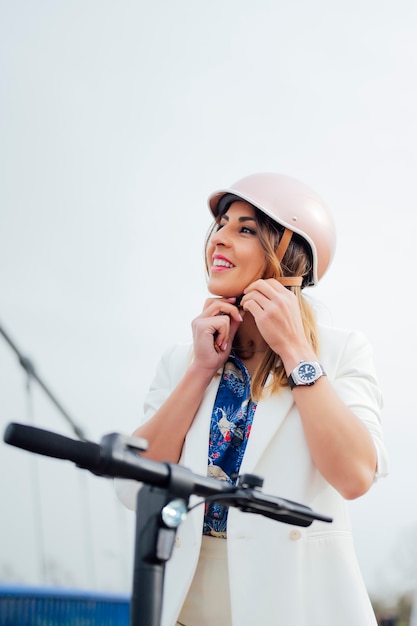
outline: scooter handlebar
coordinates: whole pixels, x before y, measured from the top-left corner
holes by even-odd
[[[5,430],[4,439],[6,443],[31,452],[55,458],[72,461],[79,467],[88,470],[97,475],[115,478],[128,478],[155,486],[166,487],[175,484],[176,492],[186,499],[192,494],[213,500],[217,500],[246,512],[257,513],[285,523],[308,526],[315,520],[331,522],[332,518],[316,513],[309,507],[285,499],[263,494],[260,489],[261,481],[256,485],[240,480],[236,487],[210,477],[197,475],[187,468],[174,464],[158,462],[139,456],[138,452],[146,450],[147,444],[146,440],[114,433],[104,436],[99,444],[88,441],[75,440],[65,436],[29,425],[10,423]]]

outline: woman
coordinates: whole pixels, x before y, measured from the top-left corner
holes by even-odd
[[[302,503],[334,519],[331,524],[316,521],[308,528],[300,528],[216,505],[195,508],[179,529],[173,556],[166,567],[162,625],[205,626],[369,626],[377,624],[354,553],[346,501],[364,495],[378,477],[388,472],[380,425],[381,398],[369,344],[362,334],[318,325],[312,309],[303,294],[304,287],[316,285],[332,261],[335,243],[334,223],[322,200],[306,186],[289,177],[271,173],[259,173],[241,179],[229,188],[212,194],[208,202],[215,221],[206,243],[208,288],[213,297],[207,300],[201,314],[192,322],[193,346],[176,346],[163,356],[145,404],[145,421],[133,434],[149,440],[149,458],[183,464],[195,472],[235,483],[238,474],[248,472],[264,477],[263,492]],[[118,485],[120,498],[133,509],[135,504],[131,484]]]

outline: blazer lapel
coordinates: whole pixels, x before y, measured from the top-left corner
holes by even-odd
[[[286,388],[281,388],[278,392],[268,395],[260,400],[256,409],[251,431],[242,463],[240,473],[251,473],[273,437],[278,430],[294,404],[292,394],[290,390]]]
[[[213,379],[207,389],[204,397],[188,433],[185,441],[180,463],[195,473],[203,476],[207,476],[208,458],[208,450],[211,418],[213,407],[220,382],[221,375]],[[194,523],[192,524],[195,542],[197,546],[201,540],[202,521],[204,510],[203,506],[199,506],[193,512]],[[190,505],[194,505],[202,499],[196,496],[191,496],[190,501]]]
[[[185,441],[181,459],[182,464],[196,473],[206,475],[208,462],[208,450],[211,418],[218,388],[221,380],[221,376],[217,376],[211,382],[207,389],[203,399],[188,433]]]

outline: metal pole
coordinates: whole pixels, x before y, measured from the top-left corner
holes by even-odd
[[[47,395],[69,424],[77,437],[82,440],[86,440],[86,439],[83,429],[77,425],[54,395],[49,389],[37,373],[33,362],[19,350],[8,334],[0,323],[0,332],[18,357],[20,364],[26,372],[28,376],[36,380],[36,381]]]
[[[86,441],[84,431],[75,422],[36,372],[33,362],[19,350],[14,341],[0,324],[0,333],[16,354],[20,363],[27,375],[27,395],[29,420],[34,426],[34,418],[31,394],[31,382],[34,378],[71,427],[76,436],[81,440]],[[39,477],[39,470],[36,458],[33,458],[34,470],[32,475],[33,485],[33,494],[36,520],[35,522],[39,554],[44,584],[48,583],[48,568],[45,553],[45,543],[43,534],[41,492]],[[86,519],[84,524],[85,536],[85,556],[93,586],[96,587],[97,583],[94,553],[93,533],[88,495],[87,475],[81,473],[80,481],[81,496],[84,504],[83,508]]]

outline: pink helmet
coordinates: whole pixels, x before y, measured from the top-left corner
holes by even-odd
[[[219,190],[210,195],[208,203],[212,213],[216,217],[220,199],[226,194],[232,194],[248,202],[263,212],[279,224],[302,237],[311,250],[313,263],[312,274],[306,286],[313,286],[317,284],[331,263],[335,251],[336,237],[335,225],[332,216],[321,198],[307,186],[297,180],[287,176],[275,173],[266,172],[253,174],[243,178],[233,184],[230,188]]]

